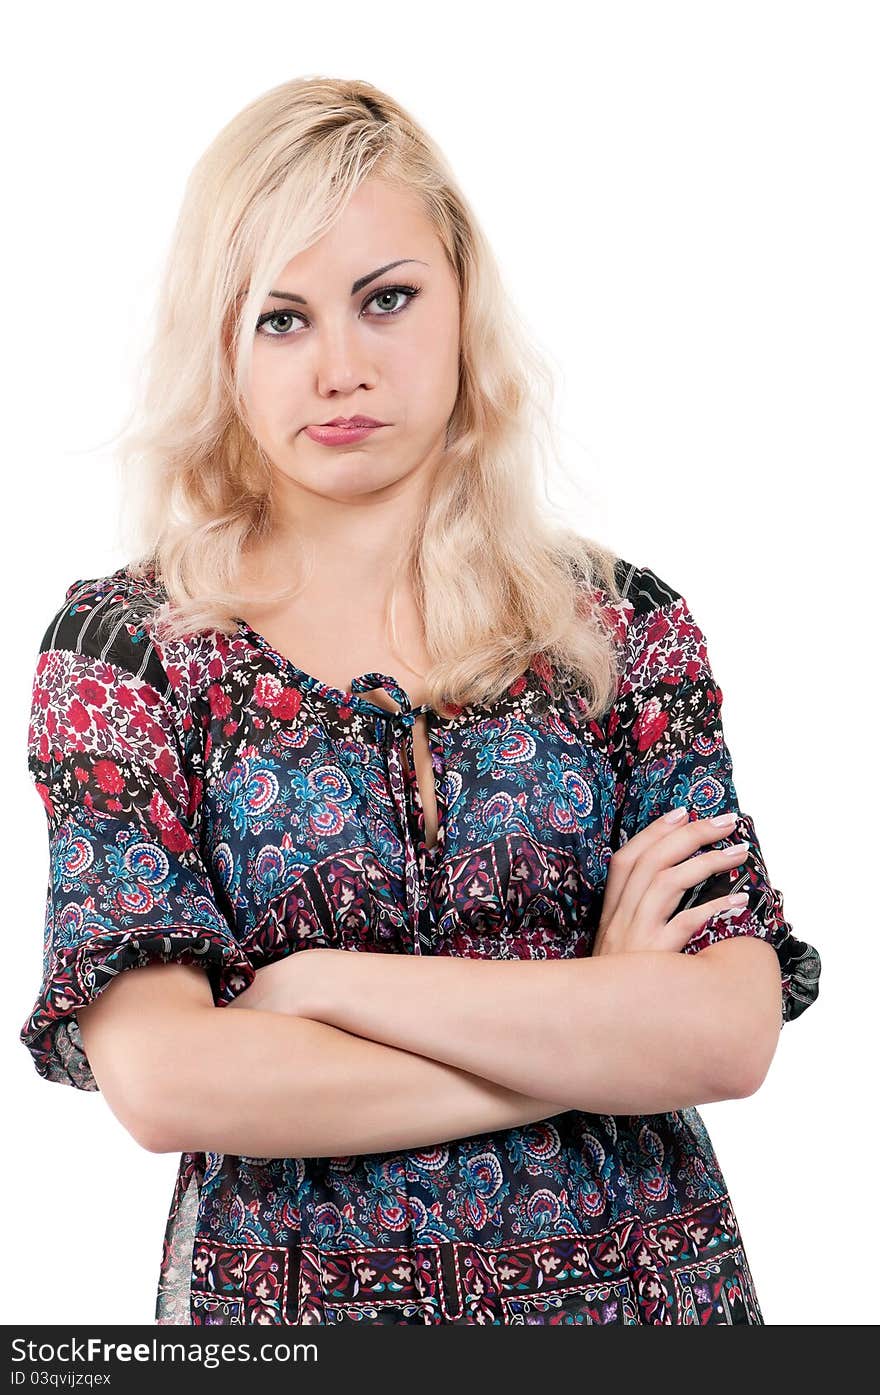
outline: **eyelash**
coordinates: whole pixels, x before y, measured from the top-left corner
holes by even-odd
[[[377,318],[382,319],[392,318],[404,312],[419,293],[421,288],[407,285],[390,285],[377,288],[364,303],[364,308],[380,295],[390,293],[399,293],[406,296],[404,303],[394,310],[379,313]],[[259,316],[256,327],[257,332],[268,338],[280,339],[296,337],[296,331],[281,333],[267,334],[261,329],[264,324],[281,316],[287,316],[302,320],[306,318],[297,311],[280,309],[264,313]]]

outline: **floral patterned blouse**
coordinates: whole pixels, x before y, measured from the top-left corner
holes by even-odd
[[[686,803],[693,818],[739,807],[705,639],[682,596],[649,569],[620,560],[621,602],[595,591],[624,659],[617,698],[603,721],[587,720],[583,693],[570,681],[554,699],[540,655],[499,701],[439,713],[413,706],[391,675],[364,673],[343,693],[305,673],[241,619],[230,636],[210,629],[160,646],[142,608],[167,598],[157,577],[132,578],[126,569],[71,584],[41,643],[33,685],[28,765],[48,818],[50,860],[40,993],[20,1033],[41,1077],[96,1091],[75,1015],[118,974],[156,960],[203,964],[218,1008],[247,988],[259,967],[300,949],[326,945],[358,952],[534,959],[589,956],[612,851],[665,810]],[[317,1158],[233,1156],[210,1152],[181,1155],[162,1251],[155,1319],[159,1324],[764,1324],[738,1223],[709,1137],[696,1107],[647,1116],[597,1115],[570,1109],[538,1122],[407,1151]],[[743,888],[748,906],[712,916],[681,952],[693,952],[732,935],[754,935],[774,945],[781,967],[785,1024],[817,998],[820,958],[795,937],[768,876],[751,817],[742,811],[724,842],[748,841],[747,861],[690,889],[678,909]],[[413,721],[426,712],[439,824],[436,842],[428,847],[412,743]],[[393,713],[363,695],[381,687],[400,705]]]

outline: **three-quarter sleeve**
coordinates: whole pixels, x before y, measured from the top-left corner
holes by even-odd
[[[254,971],[221,909],[193,829],[201,782],[188,779],[184,752],[185,730],[164,668],[136,625],[120,623],[107,636],[98,614],[109,598],[92,584],[76,582],[46,630],[36,662],[28,736],[28,769],[47,816],[50,851],[40,989],[20,1035],[42,1077],[93,1092],[98,1087],[83,1048],[75,1011],[92,1002],[118,973],[157,960],[203,965],[216,1002],[226,1002],[253,982]]]
[[[687,891],[672,914],[736,891],[748,894],[748,904],[713,914],[683,948],[690,954],[721,940],[746,934],[768,941],[776,950],[782,975],[782,1025],[800,1015],[818,996],[821,961],[816,949],[796,938],[783,912],[783,894],[772,885],[751,816],[740,808],[721,717],[723,695],[711,669],[705,637],[684,598],[647,568],[639,570],[628,602],[621,679],[607,727],[616,781],[613,851],[673,806],[686,805],[691,820],[733,811],[739,816],[731,831],[712,845],[715,849],[747,841],[749,848],[745,861],[705,879]],[[708,843],[697,850],[699,854],[709,850]]]

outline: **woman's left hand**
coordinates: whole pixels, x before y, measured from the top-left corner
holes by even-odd
[[[256,970],[254,981],[228,1004],[227,1009],[236,1007],[304,1016],[313,1015],[316,1010],[317,990],[326,991],[327,976],[334,970],[333,960],[344,954],[349,958],[349,952],[326,947],[319,947],[293,952]]]

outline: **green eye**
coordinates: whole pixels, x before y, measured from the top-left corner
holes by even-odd
[[[303,315],[298,312],[278,309],[266,312],[257,319],[256,331],[264,337],[280,339],[296,337],[298,333],[295,322],[300,321],[304,326],[308,323]],[[404,296],[403,302],[392,308],[374,312],[372,318],[387,319],[403,313],[419,293],[421,288],[407,285],[383,286],[375,290],[364,303],[364,309],[383,296]],[[276,328],[265,328],[272,325]],[[281,328],[277,322],[282,322]]]

